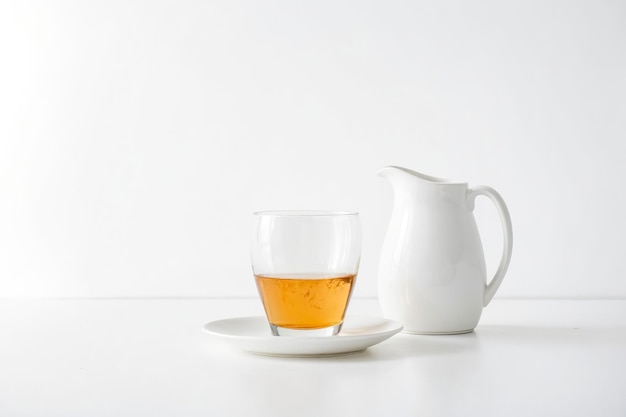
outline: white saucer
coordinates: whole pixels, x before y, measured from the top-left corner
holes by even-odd
[[[230,344],[246,351],[258,354],[277,356],[292,356],[301,357],[338,355],[362,351],[389,338],[402,330],[402,325],[394,321],[379,317],[356,316],[346,317],[340,333],[336,336],[312,337],[296,337],[276,336],[272,335],[266,318],[262,316],[224,319],[208,323],[203,326],[203,330],[216,337]]]

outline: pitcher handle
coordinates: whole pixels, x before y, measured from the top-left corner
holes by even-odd
[[[497,291],[502,281],[509,266],[512,253],[512,246],[513,242],[512,227],[509,211],[504,201],[498,192],[490,187],[481,185],[469,189],[468,194],[468,202],[470,208],[473,212],[475,199],[479,195],[487,196],[495,205],[501,221],[503,229],[503,249],[500,263],[493,277],[486,285],[483,296],[483,306],[487,306]]]

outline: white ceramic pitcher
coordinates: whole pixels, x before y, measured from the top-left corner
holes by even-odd
[[[378,174],[388,180],[393,188],[394,202],[391,218],[381,253],[378,281],[379,301],[384,315],[403,324],[405,332],[420,334],[453,334],[471,332],[478,323],[483,309],[491,300],[501,283],[507,270],[512,252],[512,226],[508,210],[501,196],[492,188],[485,186],[468,187],[467,183],[454,182],[421,174],[405,168],[390,166],[381,169]],[[503,227],[504,244],[500,264],[493,278],[487,283],[483,249],[473,213],[475,198],[480,195],[488,196],[497,208]]]

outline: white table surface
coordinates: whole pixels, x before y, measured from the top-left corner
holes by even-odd
[[[326,358],[280,358],[255,355],[232,349],[200,331],[203,324],[221,318],[262,314],[260,303],[254,299],[164,299],[18,300],[4,299],[0,303],[0,416],[471,416],[626,416],[626,300],[495,300],[485,310],[480,324],[474,333],[452,336],[419,336],[400,334],[359,354]],[[376,300],[353,299],[349,314],[380,315]]]

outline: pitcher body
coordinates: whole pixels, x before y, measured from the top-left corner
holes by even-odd
[[[482,245],[473,213],[475,196],[481,194],[492,196],[495,191],[486,187],[468,188],[466,183],[452,182],[420,174],[404,168],[388,167],[380,170],[380,175],[388,179],[393,188],[394,200],[392,213],[380,258],[378,282],[379,302],[384,315],[403,324],[405,332],[423,334],[452,334],[472,331],[478,323],[484,306],[488,303],[502,280],[510,259],[511,245],[510,220],[505,205],[503,213],[505,226],[505,248],[500,269],[490,283],[486,283],[486,269]]]

